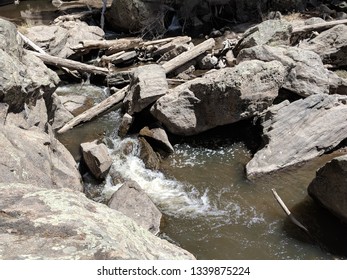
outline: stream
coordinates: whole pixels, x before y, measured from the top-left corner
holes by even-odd
[[[307,187],[318,168],[341,153],[335,152],[297,166],[266,175],[251,181],[246,178],[244,170],[246,164],[253,155],[242,139],[235,137],[236,132],[234,125],[211,131],[194,138],[179,141],[174,145],[175,153],[164,160],[160,171],[153,171],[146,169],[143,163],[138,157],[139,150],[136,138],[121,139],[116,135],[121,117],[120,110],[115,110],[93,121],[78,127],[59,136],[59,140],[68,148],[78,162],[80,158],[79,144],[101,138],[106,143],[113,158],[113,165],[109,175],[103,183],[94,182],[85,172],[84,176],[87,195],[100,202],[104,202],[121,186],[121,182],[128,179],[136,180],[163,213],[162,237],[188,250],[199,259],[263,259],[267,260],[306,259],[324,259],[345,258],[347,254],[347,244],[345,240],[347,228],[331,215],[310,199],[307,194]],[[55,10],[48,1],[24,1],[17,8],[13,5],[0,7],[0,15],[18,20],[22,15],[21,11],[27,11],[45,8],[48,14]],[[311,231],[313,238],[308,237],[290,222],[272,195],[271,188],[276,190],[296,218],[300,221]],[[79,91],[94,95],[98,92],[101,99],[107,94],[104,88],[76,85],[70,85],[59,89],[62,95],[67,88],[77,95]],[[132,150],[125,152],[131,144]],[[41,23],[45,23],[46,19],[42,18]],[[37,24],[36,20],[29,24]]]

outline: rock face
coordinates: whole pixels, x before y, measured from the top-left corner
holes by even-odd
[[[162,214],[147,195],[135,181],[128,181],[114,193],[108,203],[109,207],[116,210],[133,219],[136,223],[149,231],[154,234],[158,234],[160,231],[160,223],[162,218]]]
[[[105,178],[112,164],[112,159],[109,154],[106,145],[102,143],[98,145],[95,140],[94,142],[82,143],[81,146],[84,161],[93,175],[97,178],[102,179],[100,178]]]
[[[286,21],[280,20],[267,20],[247,30],[243,35],[241,39],[235,47],[234,52],[236,55],[243,49],[261,45],[268,45],[272,46],[285,45],[290,45],[290,41],[292,29],[292,27],[290,23]]]
[[[81,183],[81,177],[77,170],[75,161],[71,155],[59,141],[55,139],[53,135],[51,136],[36,129],[26,130],[17,127],[13,125],[0,125],[0,148],[2,152],[2,156],[0,160],[0,173],[1,177],[0,182],[7,183],[25,183],[37,185],[43,185],[54,188],[69,188],[78,191],[82,191],[83,187]]]
[[[76,20],[77,21],[67,21],[63,22],[58,25],[44,26],[46,25],[31,27],[27,29],[27,33],[25,35],[39,46],[52,55],[60,57],[65,58],[69,57],[76,52],[71,48],[77,46],[81,41],[86,40],[99,40],[103,39],[104,35],[104,31],[100,28],[96,26],[89,26],[87,23]]]
[[[21,111],[24,107],[24,103],[35,105],[35,101],[41,97],[48,98],[55,90],[59,81],[58,76],[44,65],[40,59],[23,51],[22,42],[17,36],[16,26],[4,20],[0,19],[0,70],[0,101],[9,104],[9,110],[17,112]]]
[[[148,1],[136,0],[118,0],[112,2],[110,9],[106,15],[107,19],[109,23],[113,28],[126,30],[131,31],[139,31],[143,30],[156,32],[160,32],[164,31],[164,15],[162,7],[160,3],[156,2],[152,3]]]
[[[302,48],[313,51],[319,54],[324,64],[330,64],[336,67],[343,67],[347,66],[347,25],[338,25],[334,27],[321,33],[316,37],[308,42],[301,43],[299,48]]]
[[[340,142],[346,138],[347,132],[347,97],[338,95],[311,95],[305,99],[296,101],[290,104],[286,101],[271,108],[266,112],[264,112],[261,123],[263,127],[263,137],[267,145],[255,154],[252,160],[247,164],[246,168],[248,176],[270,172],[314,158],[336,147]]]
[[[102,204],[94,202],[86,198],[83,194],[67,190],[54,190],[28,184],[7,184],[0,184],[0,192],[3,199],[0,200],[0,207],[1,211],[0,218],[0,234],[1,238],[0,247],[0,259],[7,259],[106,259],[110,260],[115,259],[195,259],[190,253],[156,237],[119,212],[113,210]]]
[[[317,171],[316,176],[313,180],[308,187],[308,191],[309,195],[325,207],[334,214],[340,218],[347,222],[347,156],[345,155],[336,158],[331,161]]]
[[[181,135],[194,135],[218,126],[233,123],[243,119],[250,118],[269,107],[278,94],[278,90],[282,85],[285,74],[285,70],[282,64],[276,61],[268,62],[255,61],[246,61],[233,68],[228,68],[208,73],[204,77],[196,79],[181,85],[172,90],[166,95],[157,100],[151,109],[152,115],[160,121],[171,133]]]
[[[129,94],[124,98],[124,103],[127,108],[127,112],[131,115],[136,112],[140,112],[141,111],[148,106],[153,103],[159,98],[167,93],[168,89],[168,83],[166,79],[166,75],[164,69],[159,65],[153,64],[139,67],[135,70],[133,76],[131,80]]]
[[[174,148],[172,146],[164,129],[157,127],[150,128],[148,127],[144,127],[144,128],[140,130],[139,135],[144,137],[149,141],[151,142],[160,149],[167,153],[172,153],[174,152]]]
[[[329,71],[324,66],[319,55],[313,52],[293,47],[273,47],[265,45],[261,45],[241,50],[237,58],[238,62],[255,59],[263,61],[271,61],[275,60],[281,62],[286,68],[288,72],[285,78],[285,81],[282,87],[299,95],[305,97],[314,94],[329,94],[331,80]]]

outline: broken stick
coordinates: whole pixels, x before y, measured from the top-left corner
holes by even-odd
[[[311,235],[306,227],[295,218],[287,207],[284,203],[282,199],[280,197],[275,190],[276,189],[272,189],[272,192],[275,198],[283,210],[284,211],[291,221],[293,223],[308,234],[311,238]]]
[[[316,31],[320,31],[325,30],[340,24],[347,24],[347,19],[342,19],[344,20],[338,20],[321,23],[299,27],[293,29],[292,34],[302,33],[307,32]]]

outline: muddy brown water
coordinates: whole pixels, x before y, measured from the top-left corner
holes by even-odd
[[[182,141],[174,146],[175,153],[163,161],[161,172],[155,172],[145,169],[143,164],[138,158],[136,152],[126,156],[120,152],[123,144],[134,139],[119,139],[116,132],[120,119],[119,112],[113,112],[86,124],[78,127],[60,136],[59,140],[70,150],[76,159],[80,159],[80,143],[106,137],[106,142],[111,143],[110,150],[114,158],[114,166],[125,178],[137,180],[164,214],[163,237],[190,251],[199,259],[322,259],[345,258],[347,254],[347,243],[345,239],[347,227],[310,199],[307,194],[307,187],[314,176],[316,170],[341,152],[323,156],[306,163],[251,180],[246,179],[244,169],[246,164],[252,156],[250,151],[241,140],[232,140],[226,135],[215,135],[213,142],[210,137],[199,137],[194,141]],[[37,1],[22,1],[19,6],[12,5],[0,7],[0,16],[20,22],[23,14],[34,13],[31,24],[46,23],[54,18],[55,9],[49,1],[39,0]],[[274,187],[278,193],[298,220],[308,228],[313,236],[309,237],[291,223],[273,197],[271,191]],[[106,197],[120,186],[113,186],[108,177],[104,187]],[[44,11],[38,19],[36,16],[39,9]]]

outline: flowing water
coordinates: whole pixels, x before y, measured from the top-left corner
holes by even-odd
[[[74,129],[61,136],[60,140],[79,158],[79,143],[104,137],[114,161],[109,174],[105,182],[98,184],[88,181],[85,188],[92,194],[94,189],[99,189],[94,194],[94,200],[105,202],[121,185],[124,180],[135,180],[142,187],[164,214],[163,236],[191,252],[199,259],[329,259],[346,254],[347,248],[344,238],[347,229],[327,212],[323,210],[307,196],[307,187],[314,176],[316,169],[339,153],[327,155],[294,168],[290,168],[250,181],[245,176],[244,168],[252,155],[240,137],[234,138],[235,133],[244,135],[243,128],[231,126],[204,134],[198,137],[182,140],[174,146],[175,153],[163,161],[161,171],[152,171],[145,168],[144,163],[138,158],[139,150],[136,138],[120,139],[117,135],[118,126],[120,121],[120,111],[114,111],[92,122]],[[314,241],[293,225],[288,219],[272,195],[271,188],[275,189],[299,220],[310,229],[314,237]]]
[[[247,137],[235,137],[240,131],[232,127],[224,128],[224,132],[214,131],[196,138],[178,141],[174,147],[175,153],[163,161],[161,171],[152,171],[145,168],[143,163],[138,157],[138,144],[135,138],[120,139],[117,135],[117,130],[120,119],[120,114],[117,110],[59,136],[60,141],[64,143],[74,156],[76,160],[80,159],[79,144],[96,139],[105,139],[113,158],[113,165],[105,183],[94,182],[85,174],[87,194],[98,201],[106,201],[124,180],[131,179],[137,181],[164,214],[163,232],[162,236],[188,250],[199,259],[329,259],[347,256],[347,245],[345,239],[347,228],[326,211],[322,209],[307,196],[307,187],[314,176],[316,170],[339,153],[324,156],[296,167],[287,169],[249,181],[245,176],[244,167],[252,156],[244,141]],[[14,19],[20,19],[24,11],[34,11],[38,8],[47,7],[47,14],[55,10],[48,1],[24,1],[14,9],[14,5],[0,7],[0,15]],[[292,212],[311,232],[313,238],[309,237],[291,223],[273,197],[271,191],[274,187]],[[77,93],[90,92],[95,96],[95,88],[76,85],[69,89]],[[103,99],[106,94],[103,88],[100,95]],[[61,89],[60,94],[64,94],[68,87]],[[31,18],[35,24],[35,17]],[[45,17],[40,19],[44,23]]]

